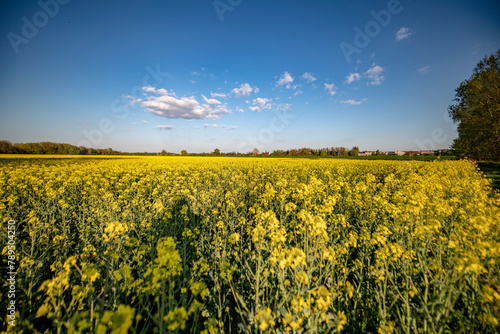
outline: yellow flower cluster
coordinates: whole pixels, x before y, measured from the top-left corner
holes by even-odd
[[[118,333],[167,332],[222,333],[241,331],[277,333],[326,332],[467,332],[495,333],[498,329],[500,318],[500,194],[491,190],[488,180],[466,161],[405,162],[322,159],[268,159],[185,157],[62,158],[58,157],[14,156],[0,160],[0,219],[17,221],[16,247],[19,264],[16,282],[20,330],[27,332],[43,331],[49,324],[58,332],[113,332]],[[0,308],[6,309],[7,298],[1,298]],[[3,229],[0,234],[7,241],[7,230]]]

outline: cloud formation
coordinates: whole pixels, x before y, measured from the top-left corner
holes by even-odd
[[[325,83],[324,85],[325,89],[329,92],[330,95],[335,95],[336,93],[337,87],[332,83],[333,84],[329,84]]]
[[[365,72],[365,74],[370,80],[369,85],[380,85],[383,80],[384,80],[384,76],[382,76],[382,72],[385,70],[380,66],[373,64],[373,66],[369,70]]]
[[[396,34],[396,41],[399,41],[407,38],[412,34],[413,34],[410,30],[410,29],[406,27],[403,27],[399,29]]]
[[[359,73],[353,73],[349,74],[346,78],[346,83],[349,84],[360,79],[361,77]]]
[[[349,100],[341,101],[341,103],[353,105],[359,105],[366,101],[367,99],[365,98],[360,101],[356,101],[351,99]]]
[[[154,128],[162,130],[170,130],[174,127],[171,125],[157,125],[159,126],[155,126]]]
[[[418,72],[423,73],[425,73],[429,71],[430,70],[430,66],[428,65],[423,67],[419,69],[418,68]]]
[[[255,112],[259,112],[264,109],[271,109],[273,105],[267,103],[273,100],[265,98],[257,98],[252,101],[253,106],[249,107],[249,109]]]
[[[201,104],[192,96],[188,97],[177,98],[174,92],[169,92],[164,89],[159,89],[149,86],[143,87],[144,92],[149,93],[149,94],[145,100],[141,102],[141,106],[146,110],[151,113],[158,116],[175,119],[194,119],[217,118],[222,114],[227,114],[231,112],[226,106],[216,99],[208,99],[202,95],[203,99],[207,103]],[[132,100],[132,103],[137,102],[136,100]]]
[[[301,77],[302,79],[307,80],[308,83],[312,82],[317,80],[318,79],[314,77],[311,73],[305,72]]]
[[[211,96],[214,97],[226,98],[227,96],[226,94],[222,93],[217,93],[211,92]]]
[[[289,84],[292,83],[294,80],[294,78],[287,72],[286,71],[276,83],[276,87],[286,85],[287,90],[293,87]],[[296,86],[292,86],[295,87],[296,89]]]
[[[236,97],[249,96],[251,92],[257,93],[259,92],[259,88],[257,87],[252,87],[247,83],[243,84],[241,84],[239,88],[234,88],[231,92],[231,93],[236,95]]]

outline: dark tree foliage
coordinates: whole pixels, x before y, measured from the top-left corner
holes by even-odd
[[[450,116],[454,122],[458,124],[458,137],[454,142],[453,147],[460,155],[483,161],[500,161],[500,48],[497,52],[489,56],[485,56],[476,66],[471,77],[460,84],[456,91],[455,100],[456,104],[450,106],[448,110]]]

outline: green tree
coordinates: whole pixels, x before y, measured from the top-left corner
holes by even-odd
[[[349,151],[349,156],[358,156],[359,154],[359,147],[355,146]]]
[[[188,153],[186,150],[181,150],[181,155],[185,156],[189,154]]]
[[[213,153],[213,155],[220,155],[220,150],[217,148],[216,148]]]
[[[0,143],[0,154],[7,154],[16,153],[16,149],[10,141],[5,140],[1,140]]]
[[[453,148],[462,156],[466,156],[478,160],[500,161],[500,48],[497,52],[489,56],[485,56],[477,65],[474,69],[471,77],[460,84],[456,91],[455,98],[456,104],[452,105],[448,108],[449,115],[457,125],[458,136],[453,143]]]

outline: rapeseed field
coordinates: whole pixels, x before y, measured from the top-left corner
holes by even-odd
[[[0,206],[3,270],[6,276],[9,259],[15,268],[15,298],[8,297],[10,283],[3,279],[0,299],[3,330],[21,333],[300,333],[494,333],[499,331],[500,309],[500,194],[492,191],[488,181],[468,161],[389,161],[176,157],[68,158],[19,156],[0,159]],[[9,220],[15,223],[15,250],[9,247],[8,224]],[[9,326],[9,301],[15,300],[15,326]]]

